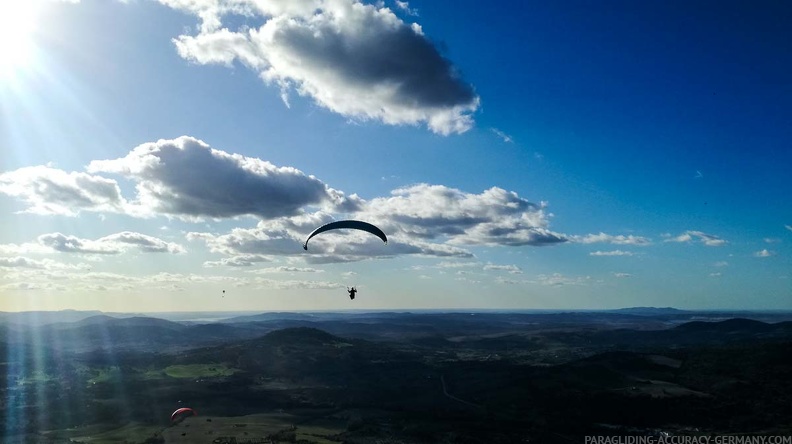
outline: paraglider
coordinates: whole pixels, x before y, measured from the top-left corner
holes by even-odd
[[[347,289],[348,293],[351,300],[354,300],[356,292],[357,292],[356,288],[354,286],[350,289],[348,286]]]
[[[186,408],[180,408],[173,412],[171,416],[171,422],[175,422],[180,421],[189,416],[197,416],[197,413],[193,409],[184,407]]]
[[[369,223],[355,220],[343,220],[341,221],[337,221],[326,224],[314,230],[307,238],[303,246],[306,251],[308,248],[308,241],[315,236],[326,231],[338,229],[355,229],[365,231],[377,236],[387,245],[387,237],[383,231],[377,227]]]

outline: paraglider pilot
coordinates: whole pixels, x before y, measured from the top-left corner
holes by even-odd
[[[356,288],[354,286],[350,289],[348,286],[347,289],[348,293],[351,300],[354,300],[356,292],[357,292]]]

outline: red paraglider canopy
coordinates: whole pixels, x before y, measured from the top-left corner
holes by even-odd
[[[173,412],[171,416],[171,420],[172,422],[180,418],[182,418],[188,416],[197,416],[197,414],[193,409],[189,408],[180,408]]]

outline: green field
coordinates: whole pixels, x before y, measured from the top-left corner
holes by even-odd
[[[158,368],[142,370],[140,374],[141,379],[161,379],[166,377],[184,379],[192,379],[226,377],[241,371],[240,369],[234,368],[224,363],[210,363],[206,364],[173,365],[163,368]]]
[[[74,442],[78,443],[103,444],[113,444],[142,443],[147,439],[160,433],[162,428],[157,426],[138,424],[140,423],[132,422],[120,427],[111,427],[100,425],[95,425],[43,433],[47,438],[54,439],[70,439]]]
[[[178,365],[167,366],[164,370],[165,375],[175,378],[208,378],[230,376],[242,370],[236,368],[230,367],[224,363],[218,364],[200,364]]]

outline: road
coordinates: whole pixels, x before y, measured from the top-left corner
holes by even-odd
[[[441,375],[441,381],[443,393],[446,397],[469,406],[477,408],[483,408],[483,406],[461,399],[448,393],[446,385],[444,378],[444,375]]]

